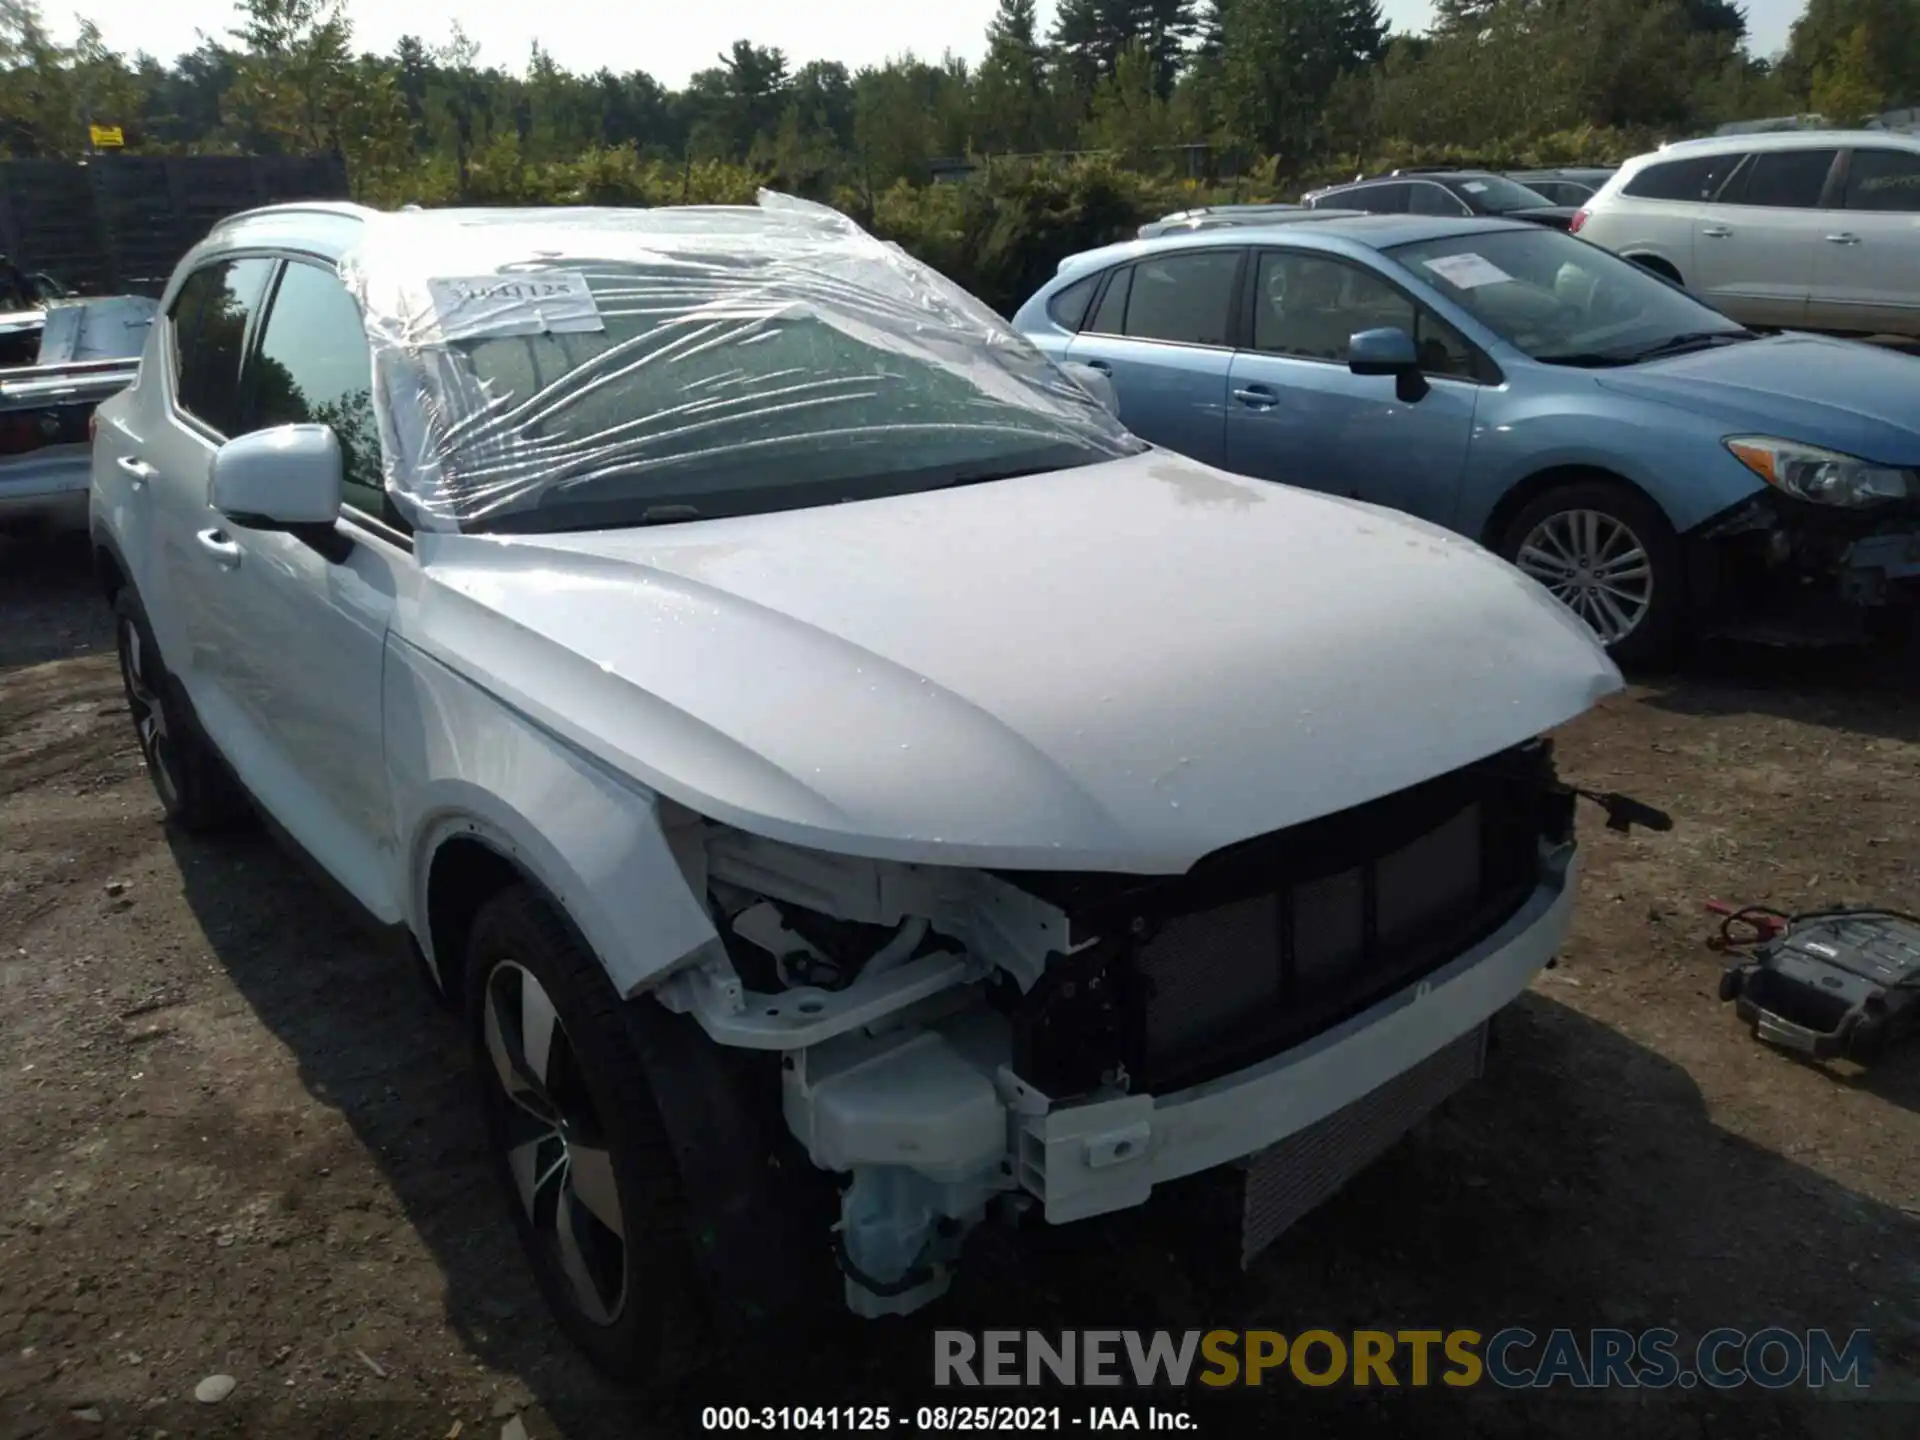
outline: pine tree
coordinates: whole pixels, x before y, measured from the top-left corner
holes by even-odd
[[[982,150],[1028,152],[1042,148],[1049,137],[1046,55],[1039,37],[1036,0],[1002,0],[987,33],[988,49],[975,81],[973,141]]]

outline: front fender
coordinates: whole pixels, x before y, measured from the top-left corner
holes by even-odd
[[[390,640],[385,664],[384,717],[397,834],[406,866],[407,923],[437,973],[442,959],[433,955],[426,893],[434,855],[452,838],[476,838],[517,865],[564,909],[623,996],[632,996],[718,938],[703,903],[697,847],[674,849],[664,801],[597,764],[438,662],[397,640]]]
[[[1613,473],[1635,484],[1658,506],[1677,533],[1684,533],[1765,486],[1724,448],[1721,428],[1688,412],[1611,395],[1594,387],[1591,393],[1518,398],[1510,394],[1491,407],[1484,396],[1456,529],[1480,537],[1503,498],[1526,479],[1549,470],[1588,469]]]

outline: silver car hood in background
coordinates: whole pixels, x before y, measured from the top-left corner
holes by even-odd
[[[1229,475],[1160,450],[1085,468],[873,501],[657,528],[530,537],[418,535],[425,584],[395,619],[397,634],[604,763],[708,817],[772,839],[872,858],[978,866],[1178,873],[1218,847],[1369,801],[1497,752],[1580,715],[1622,680],[1586,630],[1532,581],[1467,540],[1379,508]]]

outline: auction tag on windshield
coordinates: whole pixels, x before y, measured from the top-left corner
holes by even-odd
[[[1485,193],[1488,187],[1484,182],[1471,181],[1463,183],[1462,188],[1470,194],[1480,194]]]
[[[1480,255],[1473,253],[1464,253],[1423,261],[1425,267],[1456,288],[1468,289],[1510,281],[1514,278]]]
[[[584,274],[568,271],[544,271],[470,278],[432,278],[427,283],[444,341],[491,337],[523,336],[544,333],[583,333],[604,331],[605,325]]]

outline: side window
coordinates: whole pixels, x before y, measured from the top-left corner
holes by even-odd
[[[1871,149],[1860,149],[1851,154],[1844,205],[1851,210],[1909,213],[1920,213],[1920,152]]]
[[[1114,272],[1097,310],[1084,328],[1095,333],[1117,335],[1121,333],[1131,284],[1132,267],[1126,267]]]
[[[1719,203],[1771,208],[1818,209],[1837,151],[1832,149],[1757,151],[1719,197]]]
[[[275,262],[265,257],[221,261],[196,271],[184,281],[169,317],[172,342],[177,405],[223,437],[239,433],[240,418],[238,398],[241,363],[252,319],[256,315]]]
[[[1470,344],[1455,329],[1378,276],[1344,262],[1318,256],[1276,251],[1262,253],[1256,273],[1254,347],[1266,353],[1346,363],[1351,335],[1365,330],[1391,327],[1405,330],[1413,337],[1426,374],[1467,378],[1474,375],[1474,355]]]
[[[1414,187],[1407,182],[1356,187],[1339,198],[1331,208],[1352,209],[1375,214],[1402,214],[1408,212]]]
[[[1123,332],[1130,337],[1197,345],[1222,346],[1227,344],[1235,278],[1239,269],[1240,251],[1233,249],[1191,251],[1136,262]]]
[[[1409,186],[1409,213],[1425,215],[1459,217],[1471,213],[1469,206],[1441,185],[1422,182]]]
[[[1676,160],[1648,165],[1626,183],[1620,193],[1628,197],[1659,200],[1696,202],[1712,199],[1742,157],[1736,153]]]
[[[1101,276],[1097,273],[1063,288],[1053,297],[1047,307],[1047,313],[1052,320],[1067,330],[1076,331],[1081,328]]]
[[[322,423],[333,429],[340,440],[345,467],[344,499],[366,514],[394,521],[382,483],[379,442],[373,409],[371,356],[362,318],[355,302],[332,272],[312,264],[289,261],[273,296],[258,349],[248,375],[249,431],[296,423]]]

